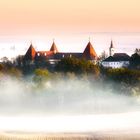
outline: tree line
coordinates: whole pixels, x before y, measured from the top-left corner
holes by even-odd
[[[53,68],[47,63],[49,62],[43,62],[43,65],[24,65],[23,59],[24,58],[20,56],[16,58],[15,62],[12,62],[8,60],[3,61],[0,65],[0,77],[5,76],[5,75],[12,76],[18,78],[23,78],[29,75],[33,75],[33,80],[35,83],[39,83],[39,85],[43,84],[46,81],[50,79],[59,79],[66,78],[66,77],[71,79],[74,78],[84,78],[87,80],[92,82],[92,81],[96,79],[96,81],[102,82],[107,83],[105,82],[116,83],[112,86],[118,90],[119,90],[128,94],[133,92],[136,94],[140,94],[140,72],[139,67],[140,63],[139,62],[140,56],[136,54],[133,54],[131,58],[130,63],[130,67],[128,68],[118,68],[120,69],[105,68],[99,65],[100,64],[95,64],[90,61],[88,61],[84,59],[80,59],[73,57],[68,57],[61,59]]]

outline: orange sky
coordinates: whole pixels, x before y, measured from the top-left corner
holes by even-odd
[[[6,34],[18,35],[23,34],[42,34],[54,32],[70,32],[68,31],[77,32],[93,32],[116,31],[127,32],[127,31],[131,32],[140,31],[140,0],[68,0],[11,0],[0,0],[0,27],[1,35]]]

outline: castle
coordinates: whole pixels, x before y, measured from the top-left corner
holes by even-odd
[[[73,57],[81,59],[85,59],[90,61],[94,63],[95,65],[98,61],[103,67],[108,68],[116,68],[129,67],[132,62],[132,57],[134,57],[133,63],[136,64],[138,63],[138,68],[139,66],[140,49],[136,49],[136,53],[130,57],[128,54],[124,53],[117,53],[115,52],[115,48],[113,44],[113,42],[111,39],[111,44],[109,48],[109,57],[108,57],[103,60],[99,62],[99,60],[97,54],[90,41],[88,43],[83,52],[84,53],[78,53],[80,52],[75,53],[71,52],[59,52],[59,51],[54,41],[53,42],[51,47],[49,51],[36,51],[32,44],[32,42],[24,57],[24,65],[27,66],[44,66],[48,65],[52,67],[53,68],[61,59],[65,58],[69,58]]]
[[[53,66],[54,65],[58,63],[62,58],[69,57],[73,57],[81,59],[84,58],[84,59],[92,61],[93,63],[97,63],[96,62],[98,58],[97,54],[90,41],[88,43],[84,51],[82,52],[84,53],[81,53],[77,52],[79,53],[67,52],[69,53],[63,52],[59,52],[59,51],[54,41],[53,41],[52,45],[49,51],[43,50],[45,51],[36,51],[32,44],[32,42],[24,57],[25,66],[26,65],[34,65],[37,61],[37,63],[41,63],[46,62]]]

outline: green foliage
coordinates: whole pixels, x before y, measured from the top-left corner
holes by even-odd
[[[78,59],[73,57],[71,58],[67,57],[69,58],[64,58],[57,64],[56,69],[57,70],[61,72],[65,72],[65,73],[69,72],[77,74],[86,74],[84,73],[89,74],[93,74],[98,76],[100,72],[99,69],[99,67],[95,65],[90,61],[88,61],[84,59]]]
[[[34,79],[33,77],[34,82],[41,84],[49,79],[49,75],[50,75],[48,70],[46,69],[36,69],[34,73]]]
[[[137,97],[138,95],[140,98],[140,84],[132,88],[132,95]]]
[[[2,64],[0,64],[0,71],[2,71],[4,69],[4,65]]]
[[[93,85],[93,81],[96,77],[100,82],[106,83],[107,81],[111,81],[111,86],[115,91],[119,91],[118,93],[128,94],[129,95],[140,96],[140,81],[139,60],[139,56],[137,55],[133,55],[131,59],[131,66],[133,66],[133,69],[119,68],[121,69],[115,69],[100,67],[99,66],[92,63],[92,61],[88,61],[84,59],[79,59],[72,57],[63,58],[56,66],[55,68],[54,66],[52,72],[45,61],[44,65],[37,65],[39,66],[34,65],[30,65],[24,66],[22,62],[23,58],[22,57],[18,57],[17,59],[18,65],[15,66],[14,64],[9,61],[5,61],[1,64],[0,65],[0,77],[6,76],[10,76],[18,78],[21,78],[24,73],[25,78],[27,74],[30,75],[34,75],[32,80],[35,84],[36,89],[43,89],[49,81],[58,81],[63,79],[67,80],[74,80],[79,78],[79,79],[84,81],[91,82]],[[49,69],[50,71],[47,70]]]
[[[12,67],[8,69],[7,72],[8,75],[19,78],[22,77],[22,72],[18,69],[14,67]]]
[[[136,70],[132,70],[124,68],[119,68],[121,69],[108,69],[106,72],[107,77],[110,79],[115,81],[116,82],[122,82],[132,85],[136,84],[140,82],[140,71]]]
[[[22,71],[12,65],[10,64],[12,63],[3,63],[5,64],[0,64],[0,71],[1,75],[5,75],[15,77],[17,78],[22,77]]]
[[[140,71],[140,55],[136,53],[132,55],[130,61],[130,68],[135,69],[139,69]]]

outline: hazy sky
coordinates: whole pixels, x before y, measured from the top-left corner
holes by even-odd
[[[17,34],[28,33],[32,34],[37,32],[41,34],[43,33],[57,31],[80,31],[78,32],[89,31],[140,31],[140,0],[0,0],[0,15],[1,19],[0,26],[1,34]]]
[[[32,39],[38,46],[40,41],[40,44],[45,44],[42,40],[46,37],[46,42],[54,37],[62,46],[62,41],[67,40],[71,40],[73,34],[80,34],[86,34],[86,40],[91,33],[96,32],[140,32],[140,0],[0,0],[0,40],[4,45],[6,40],[9,45],[23,44],[23,40],[27,42],[26,46]],[[62,37],[60,42],[59,37]],[[74,42],[76,44],[78,40]],[[67,34],[69,36],[66,38]]]

